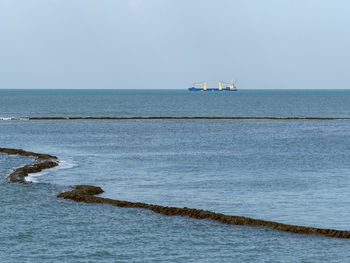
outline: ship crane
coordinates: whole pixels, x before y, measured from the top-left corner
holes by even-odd
[[[189,88],[189,91],[237,91],[237,89],[232,80],[232,83],[229,82],[219,81],[219,88],[207,88],[206,81],[201,81],[203,82],[199,82],[193,83],[191,88]],[[224,89],[223,87],[224,84]]]
[[[206,83],[206,81],[201,82],[193,83],[192,88],[194,88],[198,87],[204,89],[202,90],[207,90]]]
[[[222,86],[224,85],[226,89],[235,90],[237,90],[236,86],[235,86],[233,81],[229,82],[219,81],[219,89],[222,90]]]

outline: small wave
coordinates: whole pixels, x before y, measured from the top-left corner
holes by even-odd
[[[48,171],[42,171],[37,173],[33,173],[27,174],[29,175],[25,177],[24,180],[29,183],[39,183],[38,179],[37,178],[42,176],[48,174]]]
[[[29,118],[27,117],[0,117],[0,120],[5,120],[3,121],[10,120],[29,120]]]
[[[77,165],[79,164],[71,159],[67,158],[68,159],[60,159],[59,164],[59,165],[49,170],[45,170],[41,171],[42,172],[28,174],[28,176],[24,178],[26,182],[39,183],[38,177],[40,177],[44,175],[46,175],[52,171],[55,171],[69,169],[79,166]]]
[[[39,177],[45,174],[45,172],[41,172],[37,173],[27,174],[29,175],[25,177],[24,180],[29,183],[38,183],[39,181],[38,182],[37,177]]]
[[[66,158],[68,159],[60,159],[59,164],[60,165],[54,168],[56,169],[70,169],[78,166],[78,163],[72,160],[73,159]]]

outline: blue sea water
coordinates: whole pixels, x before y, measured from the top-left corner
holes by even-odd
[[[148,90],[0,90],[0,147],[17,148],[56,155],[60,160],[60,166],[31,176],[32,185],[6,184],[6,178],[14,168],[32,162],[30,158],[0,154],[0,262],[347,262],[350,257],[348,240],[285,233],[267,228],[223,225],[214,221],[162,216],[146,210],[121,208],[105,205],[82,204],[56,198],[57,194],[75,184],[88,184],[100,186],[106,191],[101,196],[117,199],[173,206],[206,209],[227,214],[247,216],[286,223],[327,228],[350,229],[350,161],[350,121],[346,120],[40,120],[7,120],[11,117],[50,116],[205,116],[350,117],[350,90],[254,90],[231,93],[193,93],[175,90],[164,91]]]

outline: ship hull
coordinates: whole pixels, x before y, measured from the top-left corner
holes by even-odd
[[[190,91],[237,91],[237,89],[219,89],[213,88],[215,89],[211,88],[209,89],[198,88],[194,88],[192,87],[187,89]]]

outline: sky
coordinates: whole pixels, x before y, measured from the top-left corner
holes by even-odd
[[[227,81],[234,80],[239,89],[350,89],[350,1],[346,0],[129,0],[0,0],[0,88],[5,89],[187,89],[194,82],[206,80],[209,86],[216,86],[219,80]]]

